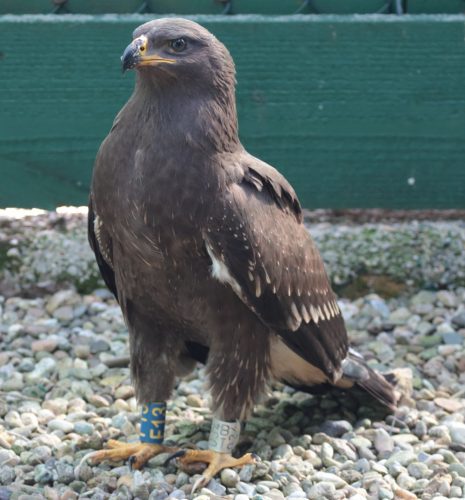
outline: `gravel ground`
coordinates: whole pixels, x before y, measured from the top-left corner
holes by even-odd
[[[101,448],[108,438],[136,441],[140,412],[133,395],[127,366],[114,366],[115,359],[127,356],[127,332],[117,305],[109,293],[98,286],[86,264],[89,255],[82,229],[83,216],[46,214],[31,218],[10,220],[10,215],[0,213],[0,250],[3,242],[3,275],[0,302],[0,499],[143,499],[188,498],[196,478],[178,470],[175,463],[164,466],[164,456],[153,458],[144,470],[132,472],[125,463],[77,466],[87,452]],[[193,497],[201,500],[212,498],[259,499],[299,498],[322,499],[465,499],[465,289],[450,278],[447,290],[429,290],[410,287],[397,297],[384,299],[374,293],[340,301],[354,346],[367,357],[372,365],[380,369],[411,368],[412,386],[395,415],[387,415],[360,393],[332,393],[323,397],[309,396],[278,384],[270,389],[269,398],[257,407],[242,436],[239,451],[255,451],[261,458],[261,463],[238,470],[226,470]],[[174,442],[206,447],[211,418],[204,386],[204,372],[200,366],[192,375],[179,383],[168,406],[166,437]],[[460,222],[421,225],[411,222],[412,235],[432,226],[438,234],[464,234]],[[350,228],[339,229],[345,253],[349,252]],[[80,292],[70,283],[70,276],[81,275]],[[19,288],[13,279],[19,273],[28,275]],[[461,267],[464,263],[446,262],[442,270]],[[66,279],[59,281],[64,272],[62,262],[68,263]],[[382,225],[374,225],[370,231],[386,232]],[[337,261],[336,255],[324,253],[327,261]],[[358,239],[364,228],[354,228]],[[36,242],[32,247],[24,245],[25,240]],[[42,278],[38,286],[32,278]],[[358,242],[351,252],[361,248]]]

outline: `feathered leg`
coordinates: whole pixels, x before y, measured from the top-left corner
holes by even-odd
[[[162,453],[173,453],[179,449],[163,445],[165,424],[166,402],[171,394],[181,353],[180,345],[176,341],[177,336],[173,335],[169,336],[157,333],[163,331],[163,326],[160,321],[161,314],[156,320],[147,316],[133,304],[128,301],[123,311],[129,327],[130,339],[130,357],[131,373],[138,402],[142,404],[140,443],[124,443],[114,440],[108,441],[108,449],[96,451],[88,455],[84,458],[95,464],[106,460],[113,461],[128,460],[132,468],[139,469],[152,457]]]
[[[211,348],[207,365],[210,379],[214,416],[211,427],[208,450],[183,450],[177,453],[181,466],[187,468],[191,463],[203,462],[207,463],[208,467],[194,485],[192,492],[206,485],[221,470],[228,467],[238,467],[248,464],[256,463],[258,459],[254,454],[248,453],[237,459],[231,455],[239,439],[241,427],[240,421],[246,419],[252,411],[254,405],[263,393],[268,380],[270,360],[268,338],[263,332],[257,331],[255,326],[255,331],[251,328],[246,332],[236,332],[233,336],[225,333],[221,336],[222,345]],[[241,327],[247,330],[247,324]]]

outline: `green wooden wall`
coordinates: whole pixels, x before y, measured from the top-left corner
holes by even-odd
[[[368,14],[381,13],[388,14],[449,13],[456,14],[465,12],[465,0],[0,0],[0,14],[38,14],[59,13],[92,14],[117,13],[117,14],[132,13],[171,14],[181,15],[216,14],[227,14],[231,15],[242,14],[281,15],[321,13],[325,14]]]
[[[283,16],[244,16],[199,16],[195,18],[218,36],[229,47],[237,65],[238,82],[237,94],[241,137],[248,150],[277,167],[292,181],[305,207],[465,208],[465,16]],[[61,204],[85,204],[93,160],[99,145],[110,127],[114,116],[131,93],[133,74],[121,75],[119,58],[135,27],[154,16],[4,16],[0,16],[0,206],[12,206],[52,208]]]

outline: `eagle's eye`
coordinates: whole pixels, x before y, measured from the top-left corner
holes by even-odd
[[[183,38],[177,38],[179,39],[172,40],[170,43],[171,48],[176,52],[180,52],[186,49],[187,43],[185,39]]]

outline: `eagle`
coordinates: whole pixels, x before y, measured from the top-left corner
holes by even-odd
[[[170,451],[184,467],[199,461],[208,465],[193,489],[206,484],[221,469],[256,462],[251,452],[235,459],[232,454],[239,438],[241,426],[275,380],[306,391],[331,387],[347,389],[358,385],[391,409],[395,409],[397,397],[393,385],[381,374],[370,368],[359,354],[349,348],[345,324],[320,255],[303,222],[302,209],[293,187],[276,169],[247,152],[239,140],[235,96],[235,66],[229,51],[211,32],[193,21],[175,17],[150,21],[134,30],[133,39],[121,57],[123,70],[136,69],[136,82],[132,95],[117,116],[96,157],[91,186],[87,234],[102,276],[119,303],[129,331],[130,370],[136,396],[142,407],[140,443],[108,442],[109,449],[94,451],[91,461],[129,459],[133,467],[140,468],[151,456]],[[164,444],[165,407],[178,378],[191,371],[197,362],[205,363],[213,416],[208,450],[179,450]]]

